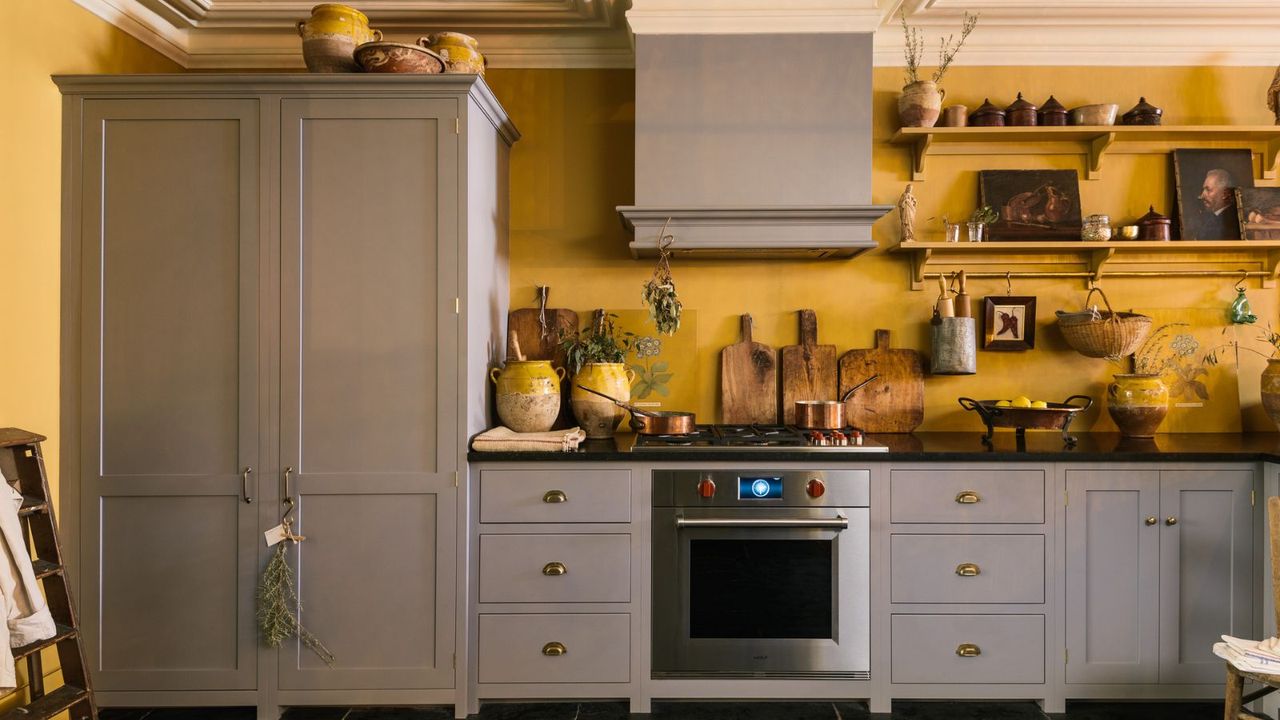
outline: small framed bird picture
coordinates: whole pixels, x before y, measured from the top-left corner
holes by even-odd
[[[1032,296],[1005,296],[987,296],[984,300],[983,346],[985,350],[1008,351],[1020,351],[1034,348],[1036,298]]]

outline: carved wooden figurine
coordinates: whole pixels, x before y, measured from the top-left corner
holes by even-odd
[[[902,242],[915,242],[914,225],[917,201],[912,191],[912,184],[908,183],[897,204],[900,218],[902,237]]]

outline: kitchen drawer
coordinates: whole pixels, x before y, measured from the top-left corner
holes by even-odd
[[[484,523],[625,523],[631,521],[631,497],[630,470],[558,470],[483,470],[480,479],[480,521]]]
[[[891,679],[892,683],[965,684],[1038,684],[1044,682],[1044,615],[916,615],[894,614],[891,620]],[[975,657],[961,657],[956,650],[963,644],[973,644],[981,653]]]
[[[480,579],[479,602],[630,602],[630,536],[623,534],[579,534],[513,535],[481,534],[480,539]],[[564,574],[546,574],[562,569]]]
[[[1045,472],[1041,469],[1030,470],[892,470],[890,481],[891,523],[1044,523]]]
[[[479,619],[478,662],[478,682],[483,683],[627,683],[630,678],[630,614],[480,614]],[[558,656],[545,654],[551,642],[563,645],[564,653]]]
[[[1044,603],[1044,535],[962,535],[940,534],[893,534],[891,538],[891,601],[895,603]],[[977,575],[962,575],[958,572],[963,564],[968,571]]]

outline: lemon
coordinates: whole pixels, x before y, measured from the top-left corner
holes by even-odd
[[[1033,406],[1030,399],[1025,396],[1017,396],[1010,403],[1012,407],[1025,408]]]
[[[1010,407],[1011,405],[1010,400],[998,400],[995,405],[997,407]]]
[[[1047,402],[1042,400],[1031,401],[1030,407],[1035,408],[1047,408],[1048,406]]]

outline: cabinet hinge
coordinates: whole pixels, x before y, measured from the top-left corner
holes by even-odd
[[[459,487],[459,472],[455,471],[453,474],[454,483],[455,487]]]
[[[1256,491],[1255,490],[1251,490],[1250,495],[1250,501],[1251,507],[1255,506],[1255,495]]]
[[[456,654],[455,652],[452,656],[452,666],[456,671]]]
[[[1064,650],[1064,664],[1069,663],[1069,650],[1065,649]]]
[[[455,314],[460,314],[460,298],[456,297],[455,296],[454,305]]]
[[[1069,507],[1069,491],[1064,490],[1064,507]]]
[[[455,118],[455,134],[459,134],[460,136],[460,118]]]

